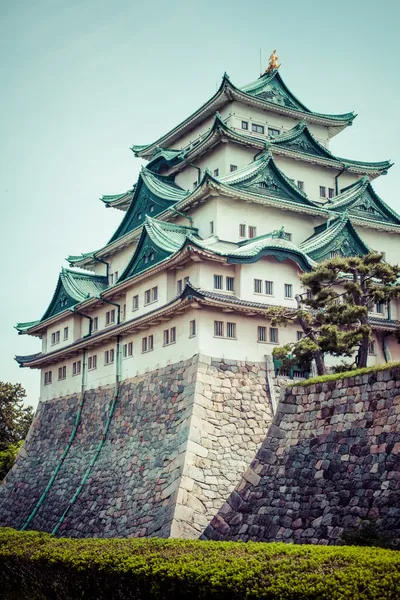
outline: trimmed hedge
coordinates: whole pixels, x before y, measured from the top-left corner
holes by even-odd
[[[288,387],[296,387],[300,386],[305,387],[315,384],[328,382],[329,381],[342,380],[346,378],[355,377],[361,375],[382,371],[389,370],[393,368],[400,367],[400,362],[393,362],[387,363],[343,372],[318,376],[288,385]]]
[[[297,545],[278,543],[209,542],[166,539],[59,539],[47,534],[36,532],[19,532],[6,528],[0,529],[0,596],[2,600],[70,600],[74,599],[95,600],[188,600],[207,599],[240,600],[361,600],[398,600],[400,587],[400,552],[373,548]]]

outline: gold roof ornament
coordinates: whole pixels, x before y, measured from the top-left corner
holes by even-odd
[[[276,48],[272,53],[269,58],[269,65],[265,72],[266,73],[268,73],[279,68],[282,65],[278,64],[278,56],[276,53]]]

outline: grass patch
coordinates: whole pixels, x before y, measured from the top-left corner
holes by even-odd
[[[208,599],[237,600],[346,600],[367,598],[371,600],[398,600],[400,585],[400,553],[377,548],[297,545],[280,543],[213,542],[164,539],[59,539],[47,534],[36,532],[19,532],[6,528],[0,529],[0,587],[2,600],[44,600],[48,599],[123,600],[204,600]]]
[[[364,368],[338,373],[330,374],[319,376],[298,382],[288,385],[288,387],[294,387],[301,386],[305,387],[311,385],[319,383],[324,383],[330,381],[340,380],[351,377],[355,377],[361,375],[382,371],[389,370],[395,367],[400,367],[400,362],[392,362],[390,363],[382,364]]]

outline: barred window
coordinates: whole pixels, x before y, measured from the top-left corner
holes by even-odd
[[[370,341],[368,345],[368,354],[376,355],[375,347],[375,343],[374,341]]]
[[[268,130],[268,135],[274,137],[280,135],[280,130],[278,129],[269,127]]]
[[[285,298],[292,298],[293,296],[293,288],[292,284],[284,284],[284,290]]]
[[[190,321],[189,332],[189,337],[194,337],[196,334],[196,320],[192,320]]]
[[[98,330],[98,317],[94,317],[93,319],[92,330],[93,332]]]
[[[227,323],[227,337],[230,338],[236,338],[236,323],[228,322]]]
[[[227,276],[226,279],[226,290],[229,291],[234,291],[234,277]]]
[[[68,327],[65,327],[64,330],[63,337],[64,341],[68,339]]]
[[[248,233],[248,237],[251,239],[256,237],[257,233],[257,228],[254,226],[249,226]]]
[[[325,198],[326,198],[326,188],[325,186],[321,186],[319,187],[320,193],[320,197]]]
[[[61,380],[65,379],[66,377],[66,366],[65,366],[58,368],[58,379]]]
[[[44,373],[44,385],[47,385],[52,383],[52,371],[49,371]]]
[[[244,224],[240,224],[239,227],[239,236],[245,238],[246,236],[246,225]]]
[[[273,282],[271,281],[266,280],[265,283],[265,294],[268,295],[273,295]]]
[[[264,130],[265,132],[264,126],[253,123],[252,124],[252,131],[257,133],[264,134]]]
[[[97,355],[93,355],[88,357],[88,368],[89,370],[96,369],[97,367]]]
[[[241,124],[241,128],[245,130],[248,130],[248,122],[246,121],[242,121]]]
[[[270,327],[269,332],[269,341],[272,343],[278,343],[278,329],[276,328]]]
[[[262,280],[260,279],[254,279],[254,293],[262,293]]]
[[[214,321],[214,335],[218,337],[223,337],[224,333],[224,323],[221,321]]]
[[[258,338],[257,338],[259,342],[266,342],[267,340],[266,331],[266,327],[264,326],[258,326]]]
[[[144,301],[145,305],[149,304],[151,301],[151,291],[150,289],[145,291]]]
[[[297,331],[296,333],[297,341],[299,341],[303,338],[304,334],[304,332],[302,331]]]
[[[223,288],[223,276],[214,274],[214,289],[218,289],[222,290]]]
[[[179,296],[182,292],[182,279],[181,279],[177,281],[177,293]]]
[[[73,367],[72,372],[73,370],[73,375],[77,375],[81,373],[81,361],[79,360],[80,361],[73,362]]]

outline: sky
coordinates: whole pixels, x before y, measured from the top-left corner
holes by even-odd
[[[40,376],[37,370],[20,369],[14,359],[15,354],[28,354],[40,351],[40,339],[17,335],[14,324],[41,318],[51,300],[61,266],[68,266],[64,257],[101,248],[112,235],[124,213],[106,208],[98,199],[104,194],[123,193],[135,182],[142,163],[129,149],[132,144],[152,143],[213,96],[225,70],[238,87],[256,79],[260,73],[260,48],[263,56],[262,66],[265,70],[271,51],[276,48],[281,64],[280,72],[289,88],[308,107],[318,112],[339,113],[353,110],[359,115],[353,124],[332,140],[331,150],[338,155],[360,160],[384,160],[390,158],[396,163],[387,176],[377,179],[373,186],[386,202],[400,212],[399,184],[400,180],[400,126],[398,117],[400,37],[398,31],[400,4],[397,0],[357,0],[268,2],[259,0],[222,2],[218,0],[197,2],[191,0],[139,2],[135,0],[0,0],[0,250],[3,264],[0,288],[0,381],[20,382],[27,391],[26,403],[37,406]]]

